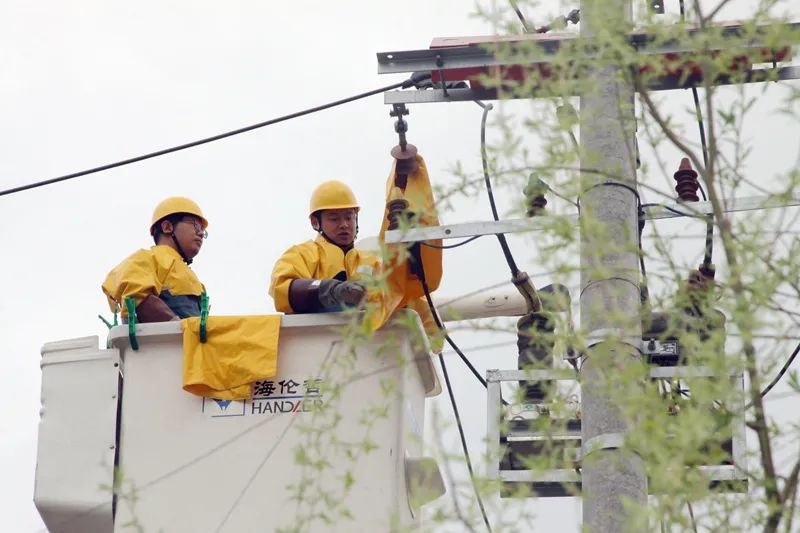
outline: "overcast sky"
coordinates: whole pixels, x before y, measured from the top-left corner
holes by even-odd
[[[78,2],[37,2],[6,0],[0,2],[0,147],[0,185],[2,189],[115,161],[254,123],[402,80],[401,76],[378,77],[375,52],[426,48],[433,37],[492,33],[488,23],[472,16],[473,2],[463,0],[232,2],[113,2],[93,0]],[[193,267],[207,287],[217,314],[255,314],[275,312],[267,292],[273,262],[291,244],[313,237],[305,213],[310,192],[322,180],[338,178],[351,184],[362,204],[361,236],[376,235],[382,214],[384,185],[391,162],[389,151],[398,141],[382,97],[376,97],[179,153],[31,191],[0,198],[0,277],[4,280],[0,311],[0,378],[5,394],[0,422],[0,531],[31,533],[44,527],[32,503],[40,388],[39,349],[48,341],[106,333],[96,314],[109,312],[99,286],[107,271],[135,249],[150,246],[148,229],[153,206],[168,195],[188,195],[200,204],[210,222],[210,236]],[[458,161],[470,172],[479,172],[479,107],[469,103],[412,106],[408,137],[426,159],[433,183],[454,183],[450,170]],[[447,254],[442,294],[455,295],[507,280],[507,271],[494,241],[486,238]],[[752,131],[769,138],[755,148],[754,160],[768,166],[764,174],[786,169],[796,154],[797,127],[765,118]],[[471,448],[479,458],[485,434],[485,394],[454,359],[452,370]],[[532,507],[542,527],[577,532],[581,514],[578,500],[561,499]],[[445,223],[491,218],[484,197],[456,202],[456,210],[441,216]],[[517,354],[508,350],[483,350],[470,357],[478,368],[514,368]],[[513,239],[520,261],[530,273],[541,272],[531,240]],[[549,2],[538,12],[528,12],[532,22],[541,25],[578,4]],[[462,333],[455,337],[465,347],[514,339],[510,336]],[[777,88],[760,101],[765,116],[781,102]],[[739,1],[727,18],[746,15],[747,1]],[[684,108],[692,101],[686,92],[674,92]],[[510,208],[509,195],[500,194],[501,212]],[[454,432],[446,442],[458,453]],[[449,413],[445,394],[436,401]],[[667,0],[667,9],[675,13],[677,2]],[[700,242],[685,259],[693,261]]]

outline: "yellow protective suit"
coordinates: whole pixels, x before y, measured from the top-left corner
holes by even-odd
[[[181,321],[183,332],[183,389],[196,395],[225,400],[239,400],[251,398],[251,383],[275,376],[277,372],[277,358],[280,328],[280,315],[264,316],[209,316],[207,322],[207,342],[201,344],[199,334],[200,317],[187,318]]]
[[[375,274],[379,265],[379,261],[377,257],[353,248],[345,254],[342,249],[320,235],[315,239],[293,246],[287,250],[275,264],[272,274],[269,292],[274,299],[276,311],[288,313],[293,313],[289,300],[289,288],[293,279],[332,279],[344,271],[347,280],[354,280],[362,275],[371,276]]]
[[[185,295],[198,296],[206,290],[195,274],[183,260],[177,251],[167,245],[155,245],[148,250],[142,249],[135,252],[114,268],[106,277],[102,285],[102,289],[106,296],[110,307],[113,312],[121,311],[123,319],[128,315],[123,302],[129,296],[134,297],[137,305],[150,294],[158,296],[164,291],[168,291],[173,297]]]

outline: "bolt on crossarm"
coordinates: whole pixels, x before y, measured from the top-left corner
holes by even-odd
[[[610,396],[611,385],[608,380],[622,373],[625,366],[639,364],[641,331],[640,286],[637,248],[639,199],[636,190],[634,132],[633,85],[624,79],[621,65],[595,63],[588,78],[596,81],[581,95],[580,110],[581,168],[601,168],[606,178],[595,172],[582,172],[581,223],[581,326],[588,335],[586,359],[581,369],[582,395],[582,439],[584,451],[582,473],[583,521],[585,530],[594,533],[620,533],[630,528],[631,507],[646,506],[648,490],[644,461],[634,453],[623,449],[625,437],[630,428],[620,408]],[[581,0],[582,36],[588,40],[610,31],[625,32],[631,17],[631,0]],[[615,384],[641,391],[641,384]]]

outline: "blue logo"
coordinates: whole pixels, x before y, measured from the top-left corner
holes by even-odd
[[[204,415],[213,418],[220,417],[243,416],[245,415],[245,400],[239,400],[236,401],[207,398],[203,398],[201,411]]]
[[[222,411],[225,411],[230,404],[231,404],[231,400],[226,400],[214,399],[214,400]]]

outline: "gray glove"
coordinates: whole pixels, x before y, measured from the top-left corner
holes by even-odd
[[[366,292],[365,288],[361,285],[355,282],[347,281],[340,281],[332,279],[327,279],[320,282],[318,294],[318,298],[321,305],[326,308],[347,307],[354,307],[358,305],[364,297]]]

